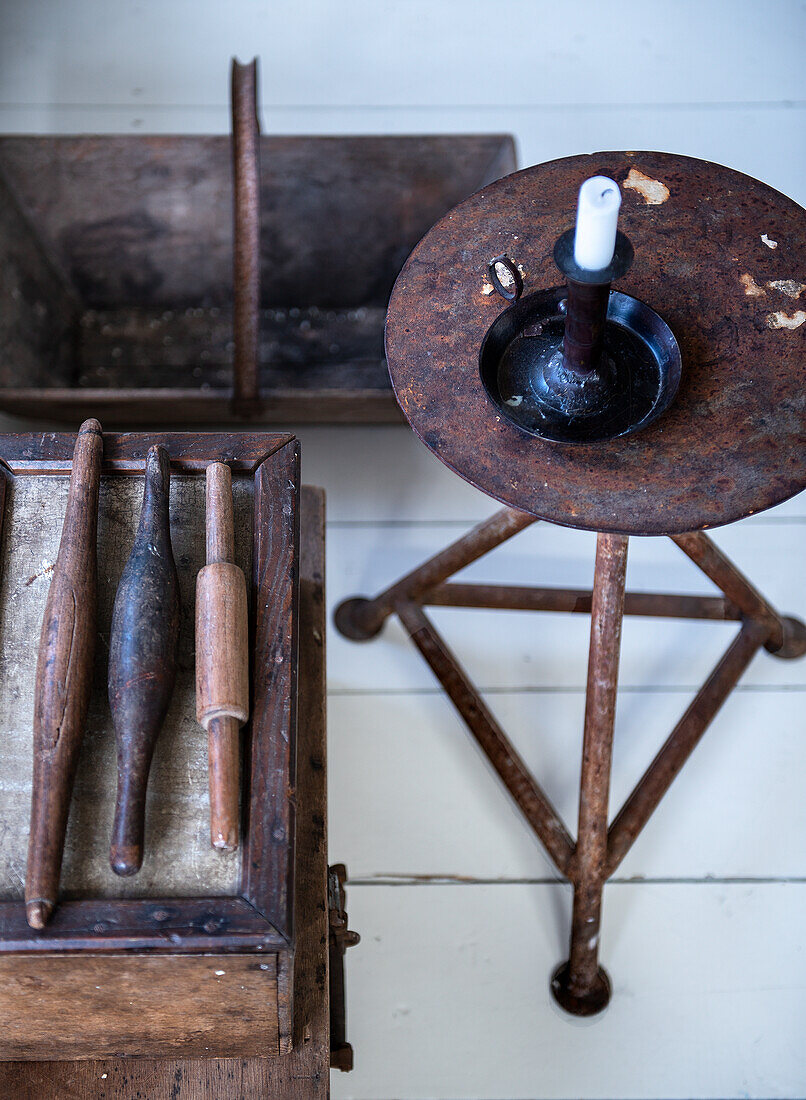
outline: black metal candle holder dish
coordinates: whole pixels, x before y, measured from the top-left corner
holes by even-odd
[[[568,285],[523,296],[523,279],[516,265],[505,254],[491,261],[488,269],[494,289],[513,304],[490,325],[480,348],[480,374],[487,393],[505,417],[526,433],[555,442],[578,444],[608,440],[641,430],[664,412],[675,398],[681,375],[681,357],[678,344],[666,321],[644,302],[610,289],[612,281],[627,272],[634,256],[631,243],[619,232],[612,264],[598,272],[581,269],[573,259],[574,229],[559,237],[554,252],[555,261]]]

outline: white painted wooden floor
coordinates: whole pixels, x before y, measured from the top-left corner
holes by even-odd
[[[614,981],[614,999],[602,1018],[579,1023],[556,1009],[548,994],[549,971],[566,955],[571,890],[558,877],[400,628],[392,622],[377,641],[356,646],[330,630],[329,643],[330,856],[348,864],[350,923],[364,939],[347,957],[349,1036],[356,1049],[356,1071],[333,1077],[335,1097],[789,1097],[806,1095],[806,966],[802,912],[806,899],[806,801],[801,797],[806,766],[806,662],[783,662],[760,653],[606,891],[602,957]],[[492,511],[494,504],[443,468],[405,428],[302,429],[304,478],[328,487],[328,586],[330,607],[349,594],[375,591]],[[434,609],[433,616],[572,828],[575,824],[589,617]],[[620,804],[736,631],[735,625],[629,619],[625,621],[611,806]],[[713,534],[715,539],[780,608],[805,616],[806,496]],[[584,586],[592,579],[594,536],[538,523],[465,572],[479,580]],[[635,588],[706,593],[714,589],[669,540],[635,538],[630,543],[628,580]]]
[[[334,1096],[383,1100],[437,1098],[806,1097],[806,798],[806,665],[759,655],[606,892],[602,952],[616,989],[607,1014],[585,1024],[563,1017],[548,998],[548,975],[565,953],[571,900],[401,631],[392,625],[371,645],[349,644],[332,631],[329,637],[331,856],[348,864],[350,921],[364,939],[348,956],[349,1036],[356,1049],[355,1073],[333,1076]],[[287,6],[264,0],[9,0],[0,6],[0,132],[227,132],[228,57],[261,55],[262,130],[268,133],[513,132],[524,164],[597,149],[661,149],[719,160],[806,202],[806,6],[802,0],[574,0],[565,4],[543,0],[306,0]],[[328,488],[329,602],[384,585],[493,509],[494,504],[445,470],[402,428],[300,429],[305,479]],[[434,617],[570,823],[575,820],[588,618],[442,610]],[[614,804],[624,796],[727,643],[731,626],[628,621],[625,627],[613,789]],[[784,609],[806,615],[806,497],[715,534],[718,541]],[[538,525],[471,569],[478,578],[583,586],[593,575],[593,536]],[[671,544],[633,539],[628,578],[635,586],[707,592],[708,584]]]

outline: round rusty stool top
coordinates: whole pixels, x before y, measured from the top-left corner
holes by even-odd
[[[408,259],[392,292],[386,327],[387,360],[397,398],[414,431],[437,457],[476,487],[505,504],[564,526],[628,534],[674,534],[728,523],[779,503],[806,487],[806,284],[806,210],[755,179],[710,162],[657,152],[610,152],[552,161],[505,177],[461,203],[432,228]],[[492,290],[487,273],[490,259],[506,253],[523,271],[524,295],[563,284],[552,257],[556,239],[574,223],[577,189],[586,178],[602,174],[617,180],[624,194],[619,226],[635,247],[635,264],[613,287],[652,306],[670,326],[682,352],[682,377],[676,399],[666,413],[641,432],[602,443],[572,445],[549,442],[520,431],[489,399],[480,376],[479,353],[486,332],[508,303]]]

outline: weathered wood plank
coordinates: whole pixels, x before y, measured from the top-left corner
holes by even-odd
[[[112,390],[72,388],[22,388],[0,392],[0,411],[49,423],[74,423],[92,415],[100,417],[105,425],[116,428],[150,425],[176,424],[178,409],[182,424],[203,423],[222,425],[244,424],[244,416],[233,409],[230,390],[162,389],[147,391],[140,389]],[[284,426],[290,423],[403,423],[403,417],[389,387],[384,389],[331,388],[333,380],[328,375],[328,388],[324,390],[301,391],[292,385],[263,393],[260,407],[256,407],[254,420],[262,424]]]
[[[0,982],[3,988],[4,1026],[0,1041],[0,1057],[62,1058],[72,1059],[181,1053],[196,1058],[224,1051],[233,1056],[278,1053],[277,968],[276,955],[237,955],[225,956],[147,955],[0,957]]]
[[[23,213],[0,168],[0,318],[0,385],[7,387],[21,385],[47,385],[72,383],[75,372],[72,337],[81,309],[79,300],[63,276],[52,264],[28,219]]]
[[[250,859],[245,849],[241,891],[260,913],[271,914],[280,931],[293,940],[293,901],[296,743],[294,736],[297,698],[299,505],[298,494],[300,451],[298,443],[290,443],[257,468],[254,491],[256,539],[252,561],[252,593],[254,622],[252,724],[264,730],[262,738],[247,741],[244,775],[249,776],[250,800],[246,829],[251,838],[250,847],[262,854],[259,860]]]
[[[45,934],[32,933],[25,919],[24,907],[18,902],[0,902],[0,934],[3,951],[47,954],[56,951],[118,951],[149,950],[174,954],[242,950],[260,951],[285,950],[288,946],[286,938],[241,897],[164,897],[142,899],[96,899],[81,901],[60,901]]]
[[[87,307],[106,308],[152,304],[168,309],[221,306],[232,302],[231,143],[227,136],[9,137],[0,138],[0,162],[45,246],[54,253]],[[261,303],[267,306],[384,306],[396,274],[412,248],[438,217],[491,179],[488,171],[515,168],[511,138],[494,135],[338,137],[261,137]]]
[[[155,444],[168,450],[173,472],[203,472],[211,461],[227,462],[234,472],[253,472],[262,461],[292,440],[293,436],[287,433],[240,433],[236,435],[208,432],[104,433],[103,473],[123,473],[142,476],[148,449]],[[0,435],[0,460],[15,473],[25,472],[34,475],[70,473],[75,436],[68,432],[29,432]],[[173,391],[165,391],[160,400],[168,406],[163,415],[175,423],[183,411]]]
[[[82,388],[116,389],[182,387],[204,389],[229,387],[232,381],[234,347],[232,310],[226,307],[171,309],[142,307],[113,310],[87,310],[77,330],[76,351],[77,385]],[[261,388],[268,391],[285,386],[307,389],[377,388],[391,390],[384,361],[383,334],[385,311],[382,307],[369,307],[321,309],[316,307],[260,310],[258,354]],[[43,386],[63,384],[57,377]]]

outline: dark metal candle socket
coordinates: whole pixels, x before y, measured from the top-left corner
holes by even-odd
[[[494,288],[513,305],[499,316],[487,332],[480,351],[480,373],[489,396],[507,418],[528,434],[563,443],[586,443],[606,440],[640,430],[661,414],[673,400],[680,380],[681,358],[676,339],[662,318],[644,302],[610,289],[612,281],[626,273],[633,261],[633,248],[626,236],[618,232],[613,260],[606,269],[591,271],[578,267],[573,258],[574,229],[560,236],[553,251],[555,260],[568,285],[523,296],[523,279],[516,265],[505,254],[490,261],[489,272]],[[505,282],[498,271],[503,268],[509,274]]]

